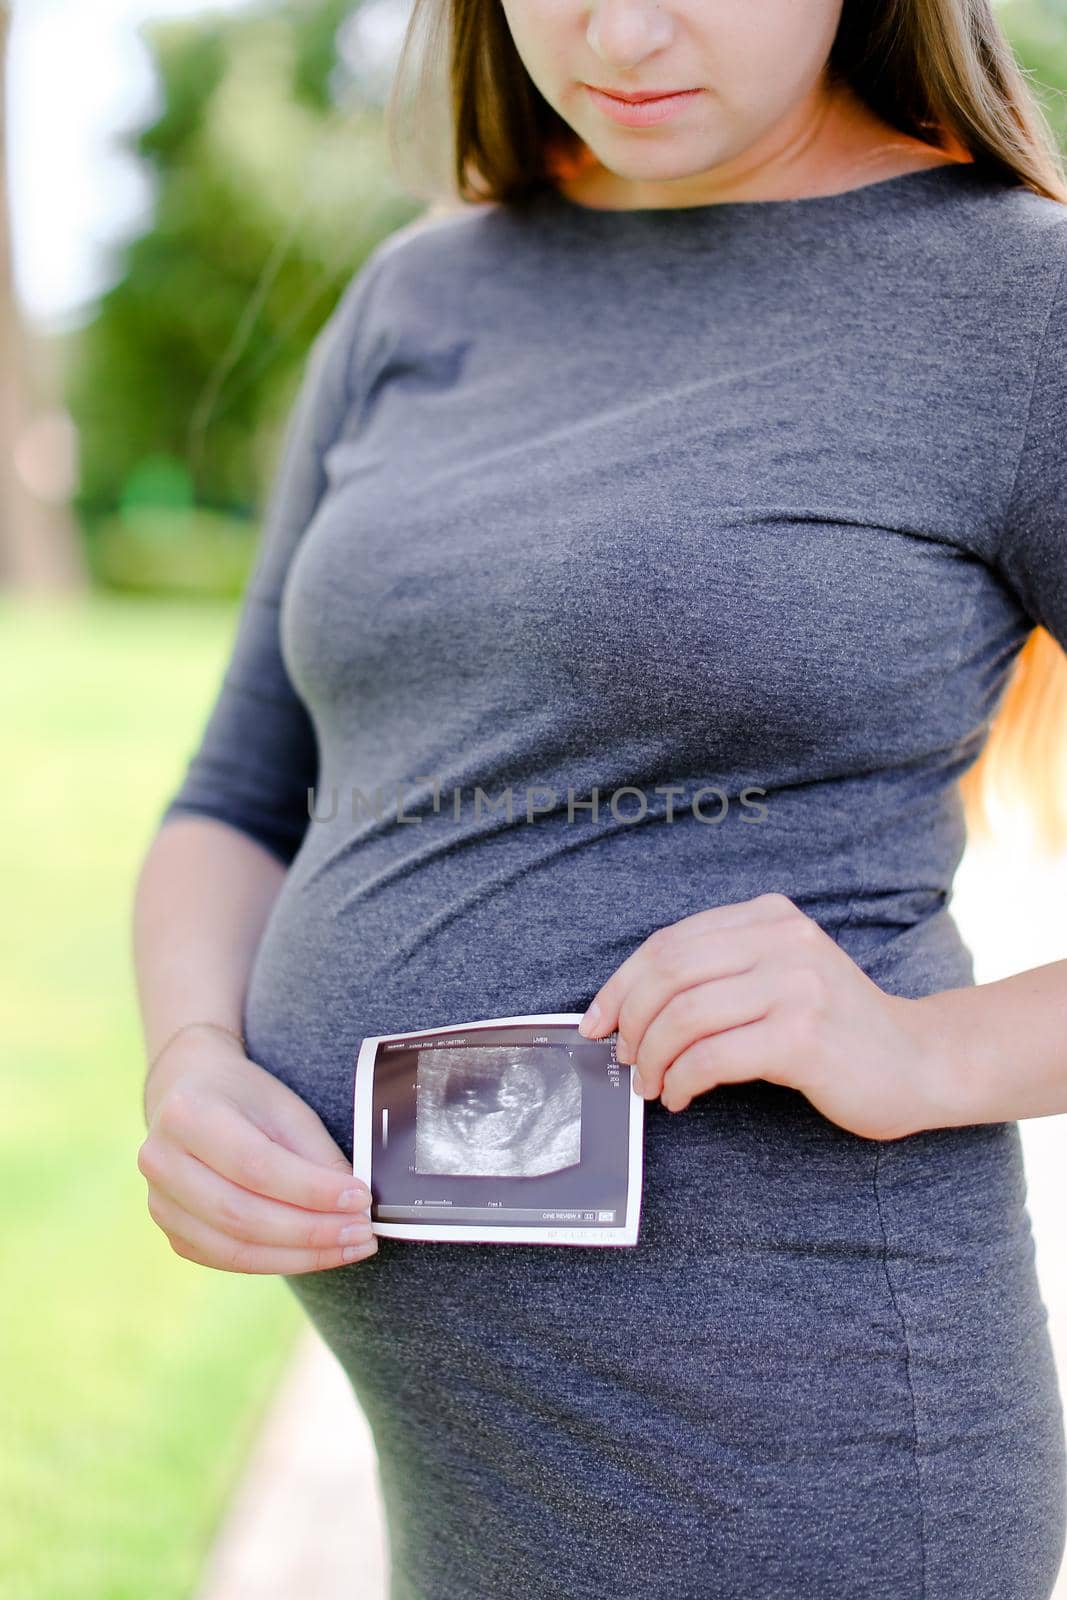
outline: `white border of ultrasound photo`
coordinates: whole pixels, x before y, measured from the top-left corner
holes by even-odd
[[[492,1226],[372,1221],[375,1234],[409,1240],[441,1240],[464,1242],[594,1245],[635,1245],[638,1241],[642,1190],[644,1099],[633,1090],[633,1071],[631,1067],[626,1219],[624,1226],[591,1228],[566,1224],[556,1227]],[[353,1175],[372,1189],[373,1068],[377,1047],[382,1043],[447,1031],[442,1026],[363,1038],[356,1061],[353,1100]],[[492,1018],[446,1026],[449,1033],[491,1028],[507,1025],[578,1024],[583,1012],[534,1014]]]

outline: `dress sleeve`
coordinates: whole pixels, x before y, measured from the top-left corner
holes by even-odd
[[[1042,338],[1016,476],[1002,530],[996,563],[1032,623],[1043,626],[1067,651],[1067,264],[1064,260],[1060,270]]]
[[[354,276],[309,349],[297,395],[285,427],[281,454],[267,501],[258,549],[244,592],[227,666],[199,741],[180,782],[160,816],[158,827],[183,812],[216,818],[253,837],[288,867],[297,852],[309,824],[308,789],[316,784],[318,765],[316,735],[307,709],[291,683],[280,651],[279,618],[281,591],[293,554],[328,484],[322,457],[340,433],[353,399],[352,382],[357,326],[377,251]]]

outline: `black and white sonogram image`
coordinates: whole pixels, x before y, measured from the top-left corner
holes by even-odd
[[[364,1036],[358,1049],[353,1090],[353,1172],[371,1187],[371,1223],[385,1238],[488,1243],[631,1245],[637,1242],[642,1180],[643,1099],[633,1091],[629,1068],[616,1060],[614,1034],[605,1040],[587,1039],[578,1032],[581,1012],[524,1014],[390,1035]]]
[[[537,1177],[576,1165],[581,1159],[582,1107],[581,1081],[567,1053],[558,1049],[519,1049],[498,1045],[419,1051],[416,1078],[415,1171],[424,1175]]]

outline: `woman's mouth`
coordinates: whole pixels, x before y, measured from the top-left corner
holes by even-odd
[[[647,97],[631,100],[582,84],[592,103],[613,120],[625,126],[644,127],[660,123],[680,111],[703,92],[699,89],[648,93]]]

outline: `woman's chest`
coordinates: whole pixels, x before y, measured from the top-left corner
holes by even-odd
[[[301,544],[287,580],[283,618],[285,646],[298,687],[326,718],[330,703],[354,695],[369,709],[485,694],[534,711],[548,703],[579,702],[596,724],[655,730],[665,719],[706,739],[710,726],[729,749],[869,739],[907,749],[919,726],[937,738],[959,719],[945,686],[978,613],[999,628],[1011,625],[1013,606],[971,547],[983,538],[1001,464],[999,447],[984,454],[946,411],[967,399],[941,393],[933,365],[899,360],[890,370],[858,329],[775,340],[773,327],[758,337],[705,332],[661,344],[659,364],[623,369],[602,338],[533,355],[522,338],[490,350],[473,336],[394,342],[355,418],[326,455],[330,488]]]

